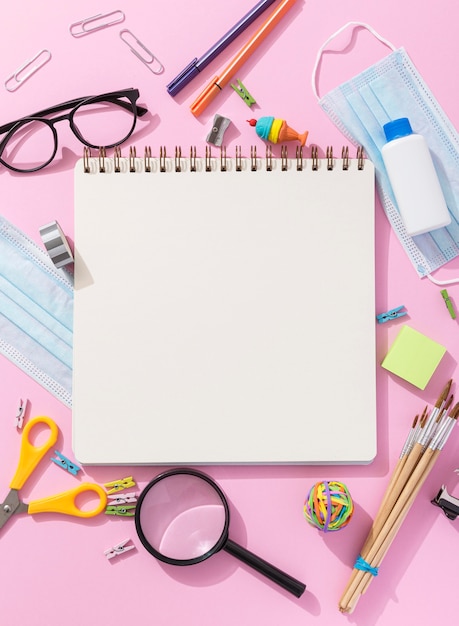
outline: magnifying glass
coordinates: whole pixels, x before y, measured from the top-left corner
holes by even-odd
[[[218,485],[208,476],[198,471],[190,469],[173,469],[159,475],[148,484],[140,495],[136,508],[135,517],[136,530],[143,545],[151,554],[161,561],[173,565],[193,565],[201,562],[223,549],[299,598],[305,590],[305,585],[231,540],[229,536],[229,528],[230,514],[227,499]]]

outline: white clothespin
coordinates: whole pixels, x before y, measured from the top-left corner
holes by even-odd
[[[127,493],[122,495],[108,495],[106,499],[110,500],[110,505],[118,505],[137,502],[137,493]]]
[[[105,556],[109,560],[119,555],[131,550],[136,547],[133,545],[125,545],[131,540],[128,538],[109,549],[104,551]]]
[[[20,430],[23,426],[24,418],[28,403],[27,399],[24,401],[20,398],[18,410],[15,418],[16,420],[16,427]]]

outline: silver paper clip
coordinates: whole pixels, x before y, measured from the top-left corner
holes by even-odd
[[[124,29],[120,31],[119,35],[123,42],[130,48],[132,52],[142,63],[146,65],[151,72],[157,75],[162,73],[164,71],[164,67],[157,58],[132,32],[127,29]],[[129,38],[132,38],[137,46],[149,56],[147,57],[143,56],[129,40]],[[154,69],[153,63],[158,67],[158,69]],[[126,34],[128,37],[126,40]]]
[[[50,51],[46,49],[41,49],[35,56],[28,60],[12,74],[7,78],[4,84],[8,92],[13,92],[17,89],[29,78],[34,74],[50,60],[52,55]]]
[[[126,15],[120,10],[116,10],[111,12],[103,14],[98,14],[94,16],[75,22],[69,26],[69,31],[72,36],[76,38],[81,37],[106,28],[113,25],[124,21]],[[111,17],[113,16],[117,16],[108,21],[101,21]]]
[[[128,538],[109,549],[104,551],[105,556],[109,560],[115,557],[131,550],[136,547],[133,545],[125,545],[131,540]]]

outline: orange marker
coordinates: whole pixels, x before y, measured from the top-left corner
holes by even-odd
[[[220,92],[231,80],[250,56],[263,41],[297,0],[283,0],[268,18],[256,32],[250,40],[233,59],[220,76],[216,76],[207,86],[194,102],[191,106],[191,112],[198,117]]]

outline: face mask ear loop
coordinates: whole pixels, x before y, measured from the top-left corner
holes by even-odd
[[[433,278],[431,274],[427,274],[426,277],[433,283],[439,286],[450,285],[459,283],[459,277],[443,281],[438,280]]]
[[[317,86],[317,74],[322,55],[330,42],[349,27],[355,28],[356,27],[362,27],[366,29],[385,45],[394,51],[396,50],[395,46],[376,32],[371,26],[366,23],[360,22],[348,22],[328,38],[320,48],[318,52],[312,74],[312,90],[318,101],[320,101],[320,97]]]

